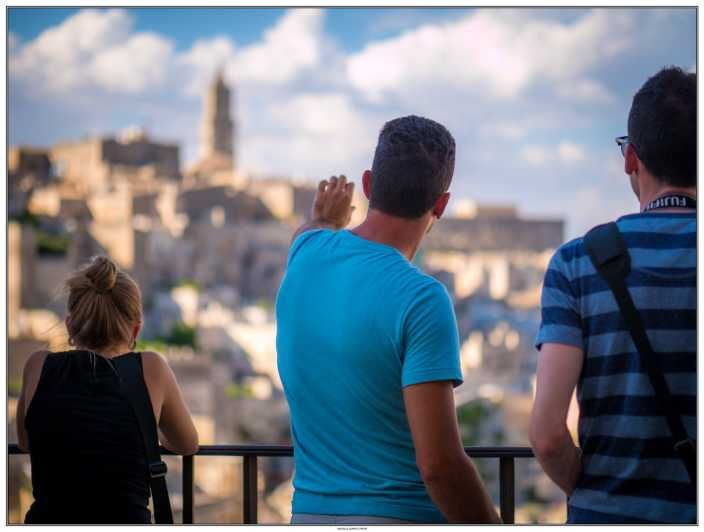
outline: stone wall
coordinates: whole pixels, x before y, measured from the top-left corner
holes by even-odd
[[[560,220],[526,220],[518,218],[510,219],[478,218],[471,219],[451,218],[443,218],[434,226],[423,244],[423,249],[430,250],[453,250],[467,252],[482,251],[527,250],[541,252],[547,249],[555,249],[563,243],[564,233],[564,222]]]
[[[101,158],[107,165],[120,165],[136,167],[148,165],[156,165],[156,172],[159,177],[175,177],[180,175],[179,166],[179,147],[176,145],[156,143],[143,138],[124,142],[108,138],[101,140]]]
[[[88,201],[89,208],[94,218],[90,225],[91,233],[97,241],[122,268],[132,268],[134,257],[134,231],[132,218],[133,198],[129,185],[123,182],[118,184],[110,189],[105,189],[99,193],[93,194]]]
[[[45,182],[49,180],[51,172],[51,166],[48,151],[44,149],[23,147],[11,147],[8,152],[8,172],[19,175],[31,175],[37,180],[41,182]]]
[[[177,201],[177,211],[187,215],[191,223],[206,222],[210,220],[212,209],[217,207],[221,208],[224,215],[224,222],[229,223],[244,221],[266,221],[274,219],[271,212],[260,199],[229,186],[210,186],[208,187],[188,189],[181,192]]]
[[[143,137],[122,141],[111,138],[96,137],[79,141],[55,144],[50,151],[51,159],[59,176],[63,178],[64,182],[70,184],[81,194],[87,194],[96,190],[113,181],[114,176],[129,177],[139,181],[148,181],[155,178],[180,179],[179,145],[156,143]]]
[[[108,182],[109,171],[102,159],[101,139],[95,138],[78,141],[57,144],[51,148],[50,155],[57,173],[65,183],[73,186],[78,193],[86,194]]]

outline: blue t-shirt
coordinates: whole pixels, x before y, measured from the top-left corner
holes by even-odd
[[[579,522],[634,522],[688,523],[696,517],[696,506],[685,467],[673,450],[668,426],[658,407],[658,402],[637,351],[607,284],[596,272],[580,238],[563,245],[555,254],[546,273],[542,297],[542,322],[536,343],[559,343],[580,347],[586,355],[576,392],[580,408],[579,431],[583,471],[568,502],[570,519]],[[616,221],[630,253],[632,269],[625,282],[643,319],[647,333],[689,436],[696,437],[696,297],[696,215],[692,213],[652,213],[627,215]]]
[[[381,516],[428,523],[446,522],[428,495],[417,467],[412,438],[406,416],[402,387],[423,382],[449,380],[456,385],[462,383],[457,325],[451,300],[443,285],[418,270],[395,248],[363,239],[348,231],[313,230],[303,233],[293,243],[276,303],[278,368],[290,409],[295,461],[293,513]]]

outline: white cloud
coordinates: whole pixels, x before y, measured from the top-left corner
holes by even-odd
[[[516,140],[525,136],[527,131],[525,124],[521,124],[515,121],[509,121],[502,121],[486,123],[480,126],[482,133],[489,136],[496,136],[503,139],[512,140]]]
[[[546,148],[536,145],[527,145],[520,151],[520,158],[529,164],[539,166],[547,163],[552,159],[552,155]]]
[[[359,117],[344,94],[327,93],[310,94],[299,95],[289,100],[275,103],[272,107],[272,112],[275,118],[279,119],[282,124],[294,131],[318,135],[328,135],[346,129],[357,130],[361,122]]]
[[[523,147],[519,154],[520,158],[527,163],[534,166],[541,166],[550,163],[556,163],[573,164],[583,162],[587,160],[587,154],[584,148],[578,144],[568,140],[560,142],[555,149],[550,149],[544,146],[534,144],[530,144]]]
[[[222,36],[209,39],[202,39],[195,41],[190,50],[178,56],[177,63],[188,69],[187,79],[184,88],[187,95],[201,95],[217,68],[226,68],[232,62],[235,52],[235,45],[229,38]]]
[[[584,149],[579,145],[570,141],[561,141],[557,148],[557,154],[560,160],[566,163],[574,163],[586,160],[586,154]]]
[[[173,46],[170,41],[152,33],[131,34],[133,21],[126,11],[117,9],[101,10],[88,9],[80,11],[57,26],[44,31],[34,40],[16,49],[10,57],[10,72],[15,78],[27,82],[36,90],[44,92],[64,93],[83,86],[96,86],[106,90],[132,92],[142,91],[162,82],[169,67],[168,62]]]
[[[291,80],[303,70],[315,66],[320,58],[322,31],[323,11],[315,9],[295,9],[287,12],[273,28],[265,32],[263,40],[259,43],[242,49],[234,58],[232,74],[236,79],[250,82],[283,83]]]
[[[268,110],[271,119],[277,126],[276,130],[264,135],[254,136],[245,141],[245,156],[249,166],[260,169],[267,167],[277,173],[291,173],[313,177],[335,173],[357,173],[370,155],[376,140],[375,136],[380,126],[377,120],[358,111],[344,93],[325,93],[305,93],[272,104]],[[286,158],[276,161],[272,154],[286,154]]]
[[[143,91],[148,88],[159,86],[164,80],[167,74],[172,48],[171,43],[154,34],[148,33],[141,33],[133,36],[123,43],[110,48],[95,56],[92,65],[92,76],[95,83],[110,90],[134,93]]]
[[[223,36],[197,40],[189,50],[177,54],[170,40],[153,33],[133,31],[133,19],[127,11],[120,9],[99,10],[85,9],[68,18],[62,23],[45,31],[34,40],[23,47],[16,46],[16,36],[10,36],[10,75],[43,93],[67,94],[78,88],[96,88],[112,92],[135,93],[153,90],[169,85],[191,96],[201,94],[217,67],[223,67],[229,80],[244,83],[283,84],[290,82],[304,71],[318,65],[324,47],[322,25],[323,11],[313,9],[291,9],[265,33],[261,41],[239,49],[230,38]]]
[[[461,20],[441,25],[426,25],[393,38],[371,44],[348,59],[347,72],[352,85],[373,101],[379,101],[386,95],[403,93],[413,86],[459,88],[480,94],[487,99],[513,99],[534,83],[556,84],[576,81],[576,95],[583,99],[595,97],[602,101],[607,95],[606,88],[583,76],[594,66],[629,49],[635,41],[633,20],[628,12],[616,10],[592,10],[572,24],[530,18],[530,11],[504,10],[483,10],[474,12]]]
[[[620,155],[615,155],[609,156],[606,162],[605,169],[605,176],[609,178],[620,181],[627,179],[624,166],[624,158]]]
[[[239,48],[229,37],[222,36],[196,41],[189,50],[176,58],[177,63],[187,68],[189,73],[185,82],[185,92],[190,95],[200,95],[217,68],[224,68],[227,80],[240,84],[254,84],[277,85],[289,83],[304,71],[312,69],[320,63],[323,46],[323,33],[322,29],[323,11],[315,9],[295,9],[287,12],[274,26],[264,33],[262,40],[251,45]]]
[[[557,94],[566,99],[575,101],[611,104],[615,101],[613,96],[603,84],[595,80],[587,78],[571,80],[557,86]]]
[[[373,100],[380,100],[384,95],[402,92],[410,85],[461,87],[475,86],[501,96],[511,96],[524,84],[527,75],[525,63],[519,57],[511,55],[506,45],[510,37],[508,28],[496,23],[493,14],[486,12],[478,12],[458,22],[439,25],[426,25],[397,37],[368,45],[365,49],[349,58],[347,72],[352,85]]]
[[[569,239],[584,234],[591,228],[598,224],[615,220],[621,216],[638,211],[638,202],[626,181],[616,186],[597,181],[580,185],[573,190],[569,196],[565,197],[565,213],[569,214],[570,226],[567,238]]]

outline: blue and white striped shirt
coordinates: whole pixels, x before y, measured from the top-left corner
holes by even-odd
[[[597,273],[585,251],[582,237],[562,245],[553,257],[546,273],[542,296],[542,322],[536,341],[538,350],[543,343],[569,344],[583,349],[585,357],[576,392],[580,408],[579,439],[582,450],[583,472],[568,503],[571,509],[605,514],[625,523],[629,519],[668,523],[692,522],[696,517],[696,504],[684,465],[672,449],[672,440],[664,417],[658,414],[657,399],[614,298],[606,283]],[[696,213],[649,213],[622,216],[617,222],[631,256],[632,270],[626,280],[631,295],[642,316],[653,349],[657,354],[675,404],[691,437],[696,438],[696,302]]]

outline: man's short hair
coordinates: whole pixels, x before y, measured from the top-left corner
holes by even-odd
[[[688,73],[677,67],[666,67],[650,78],[634,96],[628,119],[628,131],[629,139],[639,158],[654,177],[666,184],[681,187],[690,187],[696,185],[697,115],[697,105],[696,74]]]
[[[391,120],[384,125],[379,136],[372,167],[372,185],[370,201],[370,207],[387,214],[404,218],[419,218],[430,210],[441,194],[448,190],[453,176],[455,156],[455,140],[445,127],[435,121],[421,117],[412,115]]]

